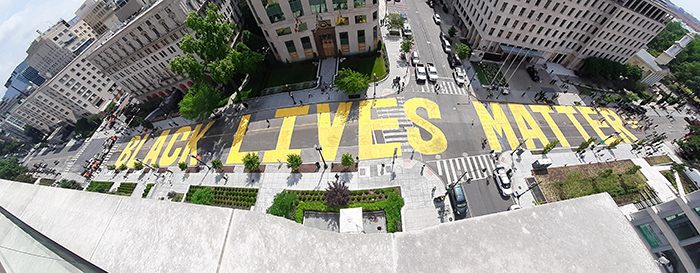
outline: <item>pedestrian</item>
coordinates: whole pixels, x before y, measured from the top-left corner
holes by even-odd
[[[527,88],[528,92],[530,90],[532,85],[529,85]]]
[[[526,93],[527,92],[523,92],[521,96],[522,97],[524,97]]]
[[[270,123],[269,119],[266,119],[268,129],[270,127]]]
[[[327,92],[328,98],[329,101],[330,99],[330,94],[331,93]]]
[[[301,101],[299,101],[301,106],[303,106],[303,101],[299,100]]]
[[[308,97],[311,98],[312,96],[311,92],[310,91],[309,89],[308,93]]]
[[[474,121],[476,120],[472,119],[471,124],[472,128],[474,125]]]
[[[339,180],[339,176],[340,178],[339,174],[336,173],[335,175],[336,181]]]

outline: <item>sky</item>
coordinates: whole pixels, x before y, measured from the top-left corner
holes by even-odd
[[[76,15],[74,13],[85,0],[0,0],[0,45],[0,97],[2,97],[6,91],[4,84],[11,74],[12,70],[23,60],[26,58],[26,50],[34,39],[39,36],[35,30],[45,31],[49,27],[55,23],[61,18],[67,21],[71,19]],[[685,9],[689,13],[696,17],[700,17],[700,5],[697,4],[698,0],[671,0],[674,4]]]

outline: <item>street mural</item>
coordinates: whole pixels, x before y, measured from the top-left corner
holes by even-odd
[[[387,107],[397,107],[397,100],[393,98],[336,103],[336,111],[332,113],[330,104],[308,105],[275,110],[275,118],[283,118],[274,149],[255,151],[241,151],[241,144],[245,141],[255,141],[254,137],[246,137],[251,119],[251,115],[242,116],[237,124],[226,124],[232,128],[237,128],[229,148],[222,160],[226,164],[243,164],[242,159],[246,153],[262,153],[262,162],[267,163],[286,161],[287,154],[300,154],[302,148],[313,148],[309,147],[291,148],[291,142],[297,117],[313,114],[316,116],[318,142],[323,148],[323,156],[328,159],[335,159],[348,119],[352,107],[356,107],[358,114],[357,123],[358,131],[357,142],[359,160],[386,158],[402,155],[401,143],[377,143],[373,136],[376,131],[399,128],[398,118],[372,118],[372,110]],[[584,122],[590,126],[593,136],[610,143],[616,140],[602,133],[601,128],[612,128],[622,141],[629,143],[638,139],[623,126],[623,121],[614,111],[604,108],[490,103],[474,102],[472,105],[481,123],[485,137],[491,149],[495,150],[514,149],[525,139],[524,148],[534,149],[548,144],[550,140],[557,139],[564,148],[573,145],[566,138],[579,137],[587,140],[592,135],[580,124]],[[196,165],[197,161],[190,155],[197,155],[197,146],[217,120],[204,124],[200,124],[162,131],[157,137],[147,134],[133,137],[122,149],[115,165],[125,164],[131,168],[138,157],[146,164],[157,164],[162,167],[174,165],[178,162],[186,162],[190,165]],[[403,103],[403,110],[406,116],[416,127],[406,128],[407,141],[415,151],[428,155],[440,154],[448,148],[448,141],[444,133],[437,125],[442,118],[439,105],[426,98],[413,98]],[[554,117],[565,116],[580,135],[566,136],[560,129]],[[536,121],[536,117],[545,120],[548,127],[543,130]],[[143,149],[145,142],[149,142],[148,148]],[[521,137],[516,136],[516,128]]]

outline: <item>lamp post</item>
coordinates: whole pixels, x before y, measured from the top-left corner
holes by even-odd
[[[377,78],[376,73],[373,73],[374,78],[373,93],[373,99],[376,98],[376,92]]]
[[[320,156],[322,160],[324,165],[324,169],[327,169],[328,167],[323,156],[322,151],[322,146],[318,144],[315,144],[314,148],[318,151]]]
[[[190,155],[191,157],[195,159],[200,163],[202,164],[210,170],[212,168],[210,167],[205,163],[202,161],[201,161],[200,157],[194,155]]]
[[[136,159],[134,160],[140,163],[144,166],[148,168],[152,171],[154,172],[152,174],[157,178],[160,176],[156,174],[157,169],[153,167],[146,164],[139,159]]]

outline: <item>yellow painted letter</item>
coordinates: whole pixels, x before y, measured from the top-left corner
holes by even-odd
[[[332,125],[330,119],[330,110],[328,104],[318,104],[317,107],[318,129],[318,136],[319,144],[323,147],[322,151],[324,158],[334,161],[335,160],[338,148],[346,123],[348,114],[352,104],[352,102],[339,103]]]
[[[562,133],[558,126],[553,120],[549,113],[553,112],[550,106],[540,105],[530,105],[530,109],[534,112],[537,112],[541,114],[548,124],[550,128],[553,132],[559,141],[562,147],[571,147],[567,140]]]
[[[604,133],[599,129],[605,127],[610,127],[603,121],[593,120],[589,115],[593,114],[597,115],[597,112],[592,109],[594,108],[588,107],[578,107],[579,112],[581,113],[584,118],[590,125],[597,134],[599,136],[599,140],[604,140],[606,137]],[[611,138],[606,141],[607,142],[611,142],[615,140]]]
[[[246,115],[242,117],[237,130],[235,134],[233,142],[231,148],[227,157],[226,164],[241,164],[243,163],[242,159],[245,153],[240,153],[240,147],[243,139],[247,130],[247,126],[248,126],[251,115]],[[253,152],[253,153],[257,155],[257,152]]]
[[[201,128],[203,124],[198,124],[193,131],[189,140],[186,146],[183,150],[183,152],[180,158],[179,162],[184,162],[188,158],[190,154],[193,155],[197,155],[197,145],[198,141],[202,138],[208,129],[213,125],[215,121],[212,121],[206,125],[204,129]],[[187,165],[194,165],[198,164],[197,160],[193,158],[190,158],[190,163]]]
[[[358,141],[359,149],[359,158],[362,160],[366,159],[385,158],[392,157],[396,149],[397,153],[397,156],[401,156],[400,142],[393,143],[375,144],[374,143],[372,135],[374,130],[391,129],[399,128],[398,120],[395,118],[371,120],[371,110],[374,106],[375,108],[388,107],[393,107],[397,106],[396,99],[391,99],[366,100],[360,102],[359,115]]]
[[[285,161],[288,154],[300,154],[300,149],[290,149],[292,135],[297,115],[303,115],[308,114],[309,106],[296,107],[276,110],[275,118],[284,117],[280,132],[278,139],[277,145],[275,150],[265,151],[264,156],[262,161],[267,163],[280,161]]]
[[[150,166],[153,163],[155,163],[159,156],[164,145],[165,141],[167,137],[170,132],[170,130],[165,130],[161,134],[156,141],[156,143],[152,146],[150,150],[146,156],[143,161],[143,163]]]
[[[577,112],[573,107],[569,106],[554,106],[557,112],[566,114],[569,119],[581,135],[582,136],[584,140],[588,140],[590,137],[583,127],[581,125],[573,115],[577,113]]]
[[[420,130],[417,128],[410,128],[406,129],[407,133],[408,141],[416,151],[425,154],[438,154],[444,152],[447,147],[447,142],[444,133],[437,127],[417,114],[417,108],[421,107],[427,110],[428,118],[433,119],[441,119],[441,115],[439,110],[439,106],[434,102],[423,98],[414,98],[404,102],[404,110],[407,117],[413,122],[424,129],[432,135],[431,139],[427,141],[423,140],[420,134]]]
[[[180,141],[184,141],[188,139],[191,129],[192,128],[188,126],[184,126],[186,127],[182,127],[175,132],[169,142],[159,161],[159,165],[163,167],[172,165],[180,154],[182,148],[176,148],[172,154],[170,152],[174,144],[180,135]]]
[[[475,109],[480,119],[484,131],[492,150],[502,150],[502,149],[497,136],[506,137],[511,149],[515,149],[519,144],[514,132],[500,106],[498,103],[491,103],[492,113],[493,111],[493,118],[480,102],[475,101],[474,104]]]
[[[524,105],[520,104],[509,104],[509,107],[517,124],[523,138],[523,139],[527,139],[526,144],[527,149],[535,149],[534,138],[539,139],[543,146],[546,146],[549,142],[544,134],[541,129],[526,109]]]
[[[132,150],[138,145],[142,137],[138,136],[134,136],[127,145],[122,152],[118,158],[115,164],[115,166],[119,167],[121,165],[126,163],[130,159],[132,154]]]
[[[623,124],[623,120],[615,113],[607,108],[600,108],[600,112],[606,117],[606,121],[610,124],[610,126],[620,133],[620,136],[625,142],[630,143],[637,140],[637,138],[625,128]]]

